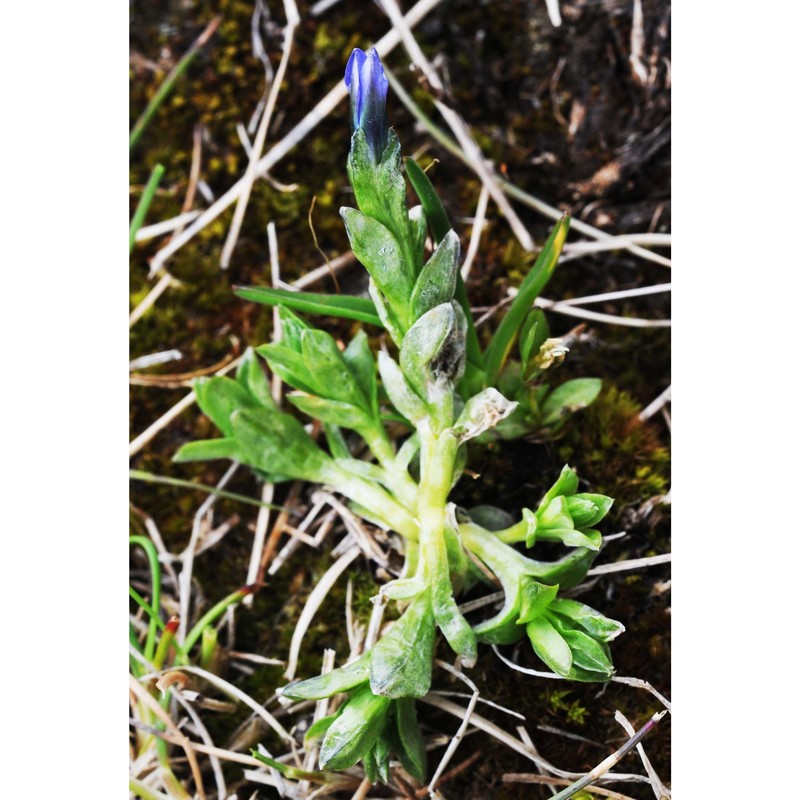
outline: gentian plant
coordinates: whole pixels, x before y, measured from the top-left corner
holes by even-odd
[[[425,752],[413,703],[429,691],[438,630],[466,669],[476,664],[479,642],[507,644],[528,636],[535,654],[556,674],[579,681],[606,681],[614,673],[607,643],[624,630],[621,624],[562,594],[582,582],[603,541],[596,527],[613,503],[604,495],[581,493],[575,472],[567,466],[536,507],[524,510],[520,521],[496,531],[498,514],[458,509],[447,500],[464,467],[468,441],[502,431],[521,405],[503,390],[528,391],[531,378],[557,356],[541,312],[529,308],[553,271],[567,234],[569,218],[559,220],[486,350],[480,347],[459,273],[460,244],[428,179],[413,160],[401,161],[399,140],[386,119],[387,81],[377,52],[353,51],[344,74],[351,98],[352,137],[347,169],[358,207],[340,209],[354,254],[369,273],[369,298],[291,294],[265,289],[240,289],[241,296],[281,306],[282,339],[247,352],[235,378],[216,377],[196,383],[198,404],[222,432],[222,438],[186,444],[175,457],[180,461],[227,457],[249,465],[266,480],[300,479],[327,485],[345,497],[364,519],[400,535],[405,562],[399,576],[379,589],[383,600],[396,601],[405,610],[384,636],[358,660],[324,675],[288,685],[282,693],[292,700],[323,698],[346,692],[349,698],[336,714],[317,723],[309,734],[321,737],[320,765],[340,770],[361,762],[370,779],[388,781],[391,753],[420,781],[425,777]],[[376,359],[362,330],[342,351],[332,337],[294,314],[297,310],[346,316],[383,326],[395,347],[380,349]],[[471,624],[458,609],[457,594],[494,575],[506,595],[501,610],[491,618]],[[277,409],[258,357],[293,390],[286,398],[302,413],[322,424],[326,446],[315,441],[295,415]],[[557,561],[536,560],[527,554],[540,542],[557,543],[568,551]],[[387,430],[387,420],[403,419],[410,433],[399,448]],[[548,408],[545,399],[525,411],[546,414],[553,424],[561,421],[558,399]],[[367,445],[374,462],[352,456],[359,439]],[[422,204],[406,207],[407,176]],[[523,415],[507,433],[514,436],[531,424]],[[521,360],[509,371],[509,355],[516,342]],[[436,247],[425,254],[430,230]]]

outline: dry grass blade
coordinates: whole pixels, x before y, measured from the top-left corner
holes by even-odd
[[[353,561],[362,553],[358,547],[352,547],[326,571],[309,596],[298,621],[291,640],[289,657],[284,675],[290,681],[294,679],[302,640],[316,612],[335,582]]]
[[[448,124],[467,157],[468,163],[481,180],[485,188],[506,218],[523,249],[530,252],[535,246],[534,241],[510,204],[502,190],[489,164],[470,133],[466,124],[456,112],[438,99],[434,99],[436,108]],[[399,32],[408,55],[424,74],[434,92],[444,94],[444,87],[437,73],[417,43],[409,26],[395,0],[382,0],[381,7]]]
[[[192,210],[178,215],[175,217],[139,229],[136,234],[135,241],[138,242],[147,241],[172,232],[184,226],[198,217],[201,212],[197,210]]]
[[[658,776],[645,752],[642,743],[637,743],[636,748],[646,772],[650,778],[650,782],[657,800],[669,800],[670,796],[670,792],[666,789]],[[636,731],[621,711],[615,710],[615,719],[624,729],[629,736],[633,737]]]
[[[664,407],[666,403],[671,402],[671,384],[652,402],[639,414],[639,419],[643,421],[648,419],[654,415]]]
[[[461,270],[462,279],[466,282],[468,279],[472,264],[477,254],[479,248],[481,235],[484,227],[489,195],[487,187],[483,184],[479,197],[474,219],[472,225],[472,232],[466,255]]]
[[[229,265],[231,256],[236,244],[253,185],[258,175],[258,163],[265,144],[268,129],[287,67],[292,48],[296,28],[301,19],[294,0],[284,0],[284,8],[287,22],[285,30],[281,61],[271,85],[265,109],[262,116],[244,177],[228,236],[224,245],[221,257],[221,267],[225,270]]]
[[[652,730],[667,712],[663,711],[657,713],[621,747],[580,779],[554,796],[551,800],[567,800],[579,791],[600,779]]]
[[[587,576],[592,576],[639,569],[671,562],[671,553],[656,556],[634,559],[602,565],[594,567],[587,572]]]
[[[197,796],[203,800],[206,796],[203,784],[202,777],[193,744],[180,730],[168,714],[141,684],[131,675],[129,679],[129,687],[138,700],[160,719],[172,733],[178,743],[185,750],[195,784]]]
[[[285,741],[294,746],[294,739],[283,727],[274,716],[267,711],[264,706],[258,703],[245,693],[227,681],[212,673],[197,666],[188,665],[179,667],[179,671],[188,672],[199,676],[207,681],[229,697],[238,700],[248,707],[257,715]]]
[[[586,296],[559,301],[564,305],[582,305],[635,297],[661,293],[671,291],[671,283],[650,286]]]
[[[524,783],[544,785],[553,787],[568,784],[568,781],[562,778],[550,777],[539,774],[523,773],[507,773],[502,776],[502,783]],[[601,787],[596,786],[592,788],[592,793],[599,796],[611,798],[614,800],[634,800],[629,796]]]
[[[456,733],[451,740],[436,769],[427,787],[430,794],[434,797],[435,787],[465,734],[479,696],[479,691],[474,683],[461,671],[444,662],[437,659],[435,663],[457,677],[469,686],[473,693],[466,709],[463,720]]]
[[[568,316],[616,325],[631,327],[648,328],[671,327],[671,320],[652,320],[630,317],[623,317],[585,310],[566,303],[555,301],[542,297],[537,297],[534,305],[550,311]]]
[[[176,685],[172,687],[172,695],[175,699],[183,708],[191,719],[194,726],[204,743],[208,746],[213,748],[214,744],[209,734],[202,721],[190,702],[183,697],[179,687]],[[209,760],[215,780],[217,788],[217,794],[218,798],[223,798],[227,797],[227,789],[224,777],[219,760],[215,755],[209,755]]]
[[[525,743],[510,734],[493,723],[477,714],[473,713],[471,719],[471,725],[489,734],[508,747],[524,756],[533,762],[542,766],[557,776],[570,779],[581,777],[579,773],[575,773],[559,769],[545,759],[532,753]],[[462,719],[466,709],[459,705],[433,695],[429,695],[421,699],[421,701]],[[638,774],[616,773],[610,773],[603,777],[607,780],[641,782],[647,782],[647,778]]]
[[[259,570],[269,522],[270,509],[263,505],[259,510],[257,517],[252,549],[245,584],[251,585],[257,582]],[[261,501],[269,505],[274,498],[274,483],[263,483],[261,493]],[[244,603],[251,607],[253,600],[253,595],[244,598]]]

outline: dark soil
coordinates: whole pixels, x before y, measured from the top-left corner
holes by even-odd
[[[448,97],[500,172],[529,193],[611,233],[670,231],[670,5],[660,0],[644,0],[644,64],[652,73],[649,87],[638,85],[631,66],[631,0],[577,0],[560,3],[564,25],[553,29],[543,1],[443,2],[415,29],[419,42],[445,79]],[[599,375],[605,386],[595,406],[577,415],[560,440],[543,443],[520,441],[472,448],[470,468],[483,477],[465,481],[453,497],[458,503],[503,505],[511,514],[536,501],[566,461],[576,468],[587,487],[617,498],[603,532],[628,531],[628,537],[612,542],[600,560],[611,561],[669,552],[669,507],[647,502],[669,490],[669,432],[661,417],[639,424],[636,414],[669,384],[669,331],[589,324],[552,380]],[[269,338],[271,310],[236,299],[231,285],[269,283],[266,223],[277,225],[282,276],[288,281],[322,264],[306,220],[315,196],[314,225],[320,246],[331,259],[349,249],[337,209],[353,199],[343,170],[350,131],[344,102],[272,170],[275,180],[299,187],[289,194],[261,180],[255,185],[230,270],[219,270],[219,257],[232,214],[230,210],[170,259],[168,269],[179,281],[131,331],[131,357],[176,347],[184,359],[146,372],[159,375],[205,368]],[[196,125],[202,136],[201,179],[217,198],[243,174],[247,161],[235,125],[248,122],[265,88],[264,70],[251,45],[252,4],[236,0],[194,4],[148,1],[131,5],[131,118],[136,119],[162,79],[214,15],[223,14],[222,23],[142,137],[131,157],[131,185],[142,186],[158,161],[167,169],[147,222],[178,215],[186,192]],[[549,682],[512,672],[486,648],[471,675],[484,697],[523,713],[537,750],[559,767],[581,773],[596,765],[628,737],[613,718],[619,708],[637,729],[659,708],[651,694],[625,686]],[[376,5],[345,0],[315,18],[308,2],[298,3],[302,20],[267,146],[285,135],[340,78],[351,49],[381,37],[389,25]],[[644,678],[669,696],[670,674],[668,565],[598,580],[581,599],[627,625],[612,649],[618,674]],[[237,648],[285,658],[291,631],[311,587],[330,563],[327,552],[290,564],[248,610],[238,614]],[[428,136],[390,93],[390,118],[408,154],[424,151],[421,162],[439,159],[430,174],[465,245],[481,184],[476,177]],[[502,783],[503,773],[535,772],[533,764],[479,732],[462,742],[451,767],[480,749],[481,759],[441,788],[448,798],[547,798],[544,787]],[[564,263],[547,287],[545,296],[561,299],[670,281],[669,270],[621,250]],[[520,281],[532,263],[492,204],[468,291],[475,307],[493,305]],[[243,583],[256,511],[231,501],[219,501],[217,518],[241,517],[219,550],[198,557],[194,574],[210,605]],[[170,458],[183,442],[212,435],[212,425],[192,408],[161,433],[132,460],[132,468],[215,484],[225,464],[173,465]],[[154,517],[169,547],[178,550],[186,543],[202,494],[134,482],[130,500]],[[307,672],[318,669],[323,646],[347,650],[340,622],[344,591],[330,596],[304,646]],[[187,388],[131,387],[131,435],[137,435],[182,397]],[[648,318],[669,318],[669,293],[591,306],[599,312]],[[130,272],[132,307],[149,291],[148,262],[162,243],[151,242],[134,250]],[[644,744],[662,781],[670,778],[670,733],[668,716]],[[398,47],[385,60],[424,109],[435,115],[428,92],[407,69],[407,55]],[[280,59],[282,4],[268,3],[272,18],[262,25],[264,42],[274,69]],[[241,685],[263,699],[282,683],[279,668],[262,668]],[[552,223],[523,205],[514,206],[538,244],[544,240]],[[366,617],[376,582],[364,566],[356,579],[357,607]],[[459,722],[420,704],[420,717],[428,729],[453,733]],[[219,716],[210,723],[212,736],[222,744],[243,718]],[[242,469],[230,488],[255,497],[258,483]],[[487,706],[477,711],[513,733],[516,721]],[[646,784],[619,784],[614,788],[633,798],[653,797]],[[553,335],[563,335],[576,326],[573,318],[549,315]],[[533,669],[537,661],[526,647],[504,654]],[[618,771],[643,772],[634,753],[617,766]],[[268,788],[237,786],[238,796],[270,796]],[[536,729],[540,724],[585,738],[589,743]],[[440,673],[439,688],[454,688]],[[209,205],[199,193],[194,208]],[[131,190],[132,210],[141,190]],[[334,330],[348,337],[349,325]]]

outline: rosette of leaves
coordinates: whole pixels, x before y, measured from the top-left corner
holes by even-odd
[[[602,535],[593,528],[607,513],[613,501],[604,495],[577,493],[578,479],[574,471],[565,466],[556,482],[545,495],[536,512],[525,508],[521,523],[492,534],[472,523],[462,525],[463,539],[500,581],[505,593],[504,605],[496,615],[473,627],[480,640],[498,644],[514,643],[527,634],[535,652],[557,675],[581,681],[606,681],[614,674],[608,643],[624,630],[623,626],[582,603],[557,596],[559,591],[572,588],[583,580],[602,542]],[[509,545],[523,541],[527,548],[533,548],[537,541],[555,541],[575,549],[572,553],[556,562],[543,562],[527,557]]]

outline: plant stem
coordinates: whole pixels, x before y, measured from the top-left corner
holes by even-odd
[[[432,432],[429,418],[419,423],[421,470],[419,501],[420,548],[422,577],[431,585],[449,575],[444,535],[445,525],[445,508],[451,485],[458,443],[455,437],[445,430],[437,435]]]
[[[405,507],[412,511],[416,510],[418,493],[418,487],[405,468],[399,467],[396,462],[396,454],[384,426],[378,423],[373,429],[360,432],[371,451],[385,470],[392,482],[389,488],[392,492]]]

